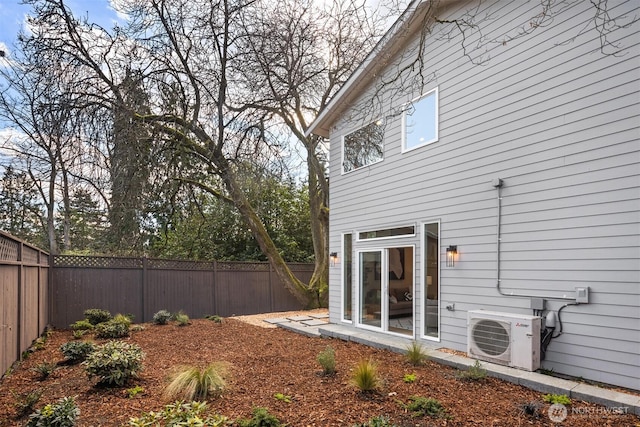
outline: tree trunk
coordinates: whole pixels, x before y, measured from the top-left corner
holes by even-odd
[[[307,286],[295,276],[285,262],[267,231],[262,222],[246,198],[244,193],[238,184],[234,174],[228,163],[225,159],[218,158],[218,164],[222,173],[220,175],[234,205],[251,231],[261,250],[265,255],[285,287],[304,307],[309,309],[319,307],[317,293],[314,289]]]

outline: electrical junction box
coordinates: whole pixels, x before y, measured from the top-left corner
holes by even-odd
[[[533,310],[544,310],[545,308],[545,300],[542,298],[532,297],[530,300],[530,308]]]
[[[575,288],[576,292],[576,302],[578,303],[585,304],[589,303],[589,287],[577,287]]]

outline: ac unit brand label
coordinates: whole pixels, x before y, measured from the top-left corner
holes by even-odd
[[[528,324],[517,322],[515,326],[518,327],[529,327],[530,325]]]

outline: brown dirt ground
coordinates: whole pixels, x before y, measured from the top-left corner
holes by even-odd
[[[134,333],[126,340],[140,345],[146,354],[144,369],[139,378],[122,388],[96,388],[80,365],[71,366],[60,364],[49,378],[39,382],[33,368],[44,361],[63,361],[59,346],[73,338],[69,330],[56,331],[48,338],[44,349],[36,351],[0,381],[0,426],[24,426],[29,417],[16,418],[15,395],[40,389],[44,392],[35,407],[39,408],[64,396],[75,396],[81,411],[77,427],[124,426],[130,417],[139,416],[142,412],[161,409],[168,402],[162,398],[168,375],[174,367],[185,364],[203,366],[215,361],[224,361],[231,364],[228,387],[221,397],[210,401],[209,410],[233,419],[249,418],[253,407],[264,407],[290,427],[321,426],[350,426],[365,422],[375,416],[387,416],[396,426],[555,426],[546,415],[549,405],[542,402],[542,394],[492,377],[480,382],[467,382],[456,379],[456,369],[429,362],[420,367],[410,366],[402,355],[343,341],[307,337],[278,328],[267,328],[261,317],[226,318],[221,325],[204,319],[193,320],[190,326],[144,324],[144,330]],[[640,426],[640,418],[629,414],[607,414],[605,408],[590,403],[575,401],[571,404],[579,410],[579,414],[570,414],[562,426]],[[363,395],[350,382],[352,369],[360,360],[369,358],[377,362],[384,386],[376,393]],[[434,398],[440,401],[449,413],[447,418],[415,418],[401,404],[416,395]],[[336,351],[337,371],[335,376],[323,377],[315,356],[329,345]],[[540,405],[539,417],[525,415],[521,405],[537,401]],[[144,392],[133,398],[127,397],[126,387],[143,386]],[[404,383],[403,378],[406,373],[415,373],[418,379],[413,383]],[[289,396],[292,400],[289,404],[273,397],[277,392]]]

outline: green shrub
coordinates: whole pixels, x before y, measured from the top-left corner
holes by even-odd
[[[153,317],[153,322],[156,324],[160,325],[164,325],[168,323],[172,316],[170,312],[166,310],[160,310],[154,314]]]
[[[86,330],[74,330],[72,333],[73,338],[77,340],[81,339],[84,335],[86,332]]]
[[[414,366],[419,366],[423,364],[428,359],[428,355],[424,348],[419,342],[413,341],[407,348],[407,353],[404,355],[408,362]]]
[[[253,409],[252,413],[253,417],[250,419],[242,419],[238,420],[238,425],[241,427],[281,427],[282,424],[278,418],[268,412],[267,408],[258,407]]]
[[[38,401],[42,394],[42,389],[37,389],[27,393],[19,394],[12,391],[11,392],[15,400],[14,406],[16,407],[18,417],[21,417],[32,411],[34,406]]]
[[[44,361],[44,362],[37,365],[33,368],[34,371],[40,375],[40,379],[43,380],[50,376],[53,372],[55,369],[57,365],[55,362],[50,362]]]
[[[67,362],[71,364],[79,363],[85,360],[89,353],[95,350],[95,346],[93,343],[86,341],[70,341],[61,345],[60,349]]]
[[[179,313],[175,315],[175,319],[179,327],[180,326],[186,326],[190,324],[190,319],[188,315],[182,312],[179,312]]]
[[[204,399],[209,396],[217,396],[221,394],[226,386],[226,382],[224,378],[228,372],[228,368],[227,364],[220,362],[216,362],[209,365],[203,369],[191,366],[185,366],[178,368],[171,377],[170,382],[165,391],[165,397],[173,399],[176,398],[188,401],[196,399]]]
[[[405,374],[403,377],[403,381],[406,383],[411,383],[415,382],[417,377],[415,373],[411,373],[409,374]]]
[[[74,427],[76,419],[79,415],[80,411],[75,402],[73,397],[66,397],[61,399],[56,403],[52,404],[48,404],[39,410],[30,415],[27,427]]]
[[[96,337],[101,338],[113,339],[114,338],[121,338],[129,336],[131,322],[129,318],[121,314],[117,314],[114,318],[106,322],[98,324],[95,328],[96,332]]]
[[[275,399],[281,401],[285,403],[291,403],[292,401],[292,397],[288,395],[286,395],[282,393],[275,393],[274,396]]]
[[[206,408],[206,402],[192,402],[188,403],[176,402],[172,404],[166,405],[162,411],[145,413],[139,417],[130,419],[128,425],[134,427],[145,427],[152,426],[156,427],[165,426],[167,427],[172,426],[219,427],[228,425],[228,418],[217,414],[208,416],[204,419],[202,416]]]
[[[335,374],[336,370],[335,351],[331,346],[327,346],[323,351],[319,353],[316,359],[323,369],[323,375],[331,375]]]
[[[91,309],[86,309],[83,313],[87,321],[93,325],[97,325],[101,323],[109,321],[112,317],[110,312],[102,309],[93,308]]]
[[[126,390],[127,395],[129,398],[133,398],[137,395],[144,392],[145,391],[144,388],[138,385],[135,386]]]
[[[420,396],[413,396],[409,398],[409,402],[406,406],[407,409],[412,412],[415,417],[421,416],[442,417],[446,415],[446,410],[438,400],[431,398],[427,398]]]
[[[144,354],[139,346],[121,341],[111,341],[96,347],[95,351],[89,354],[83,363],[90,378],[96,376],[99,380],[98,384],[112,386],[123,386],[128,380],[137,376],[137,372],[142,369],[142,362]]]
[[[394,424],[391,424],[390,420],[386,417],[381,416],[377,416],[372,418],[368,421],[369,422],[354,425],[353,427],[398,427]]]
[[[94,329],[94,325],[87,320],[83,320],[79,320],[70,325],[70,328],[75,331],[83,331],[92,330]]]
[[[566,406],[571,405],[571,400],[567,395],[561,394],[547,394],[543,396],[543,401],[547,403],[556,404],[561,404]]]
[[[380,386],[381,382],[378,372],[377,365],[370,359],[360,361],[356,367],[352,375],[351,381],[361,392],[370,392],[375,390]]]
[[[466,381],[480,381],[484,380],[487,376],[487,371],[482,366],[479,360],[476,360],[474,365],[470,366],[467,370],[458,372],[456,376],[458,379]]]
[[[205,319],[213,321],[215,323],[221,323],[223,322],[223,318],[221,316],[215,315],[209,315],[205,316]]]

